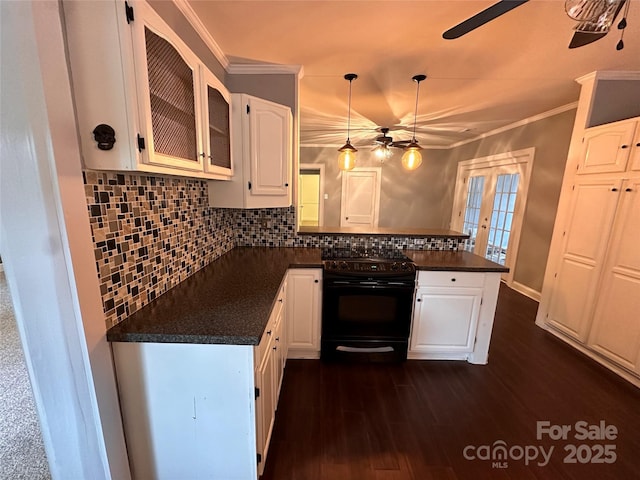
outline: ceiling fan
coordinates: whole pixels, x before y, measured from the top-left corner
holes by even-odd
[[[609,31],[611,26],[626,2],[627,6],[624,15],[617,28],[623,31],[627,27],[626,17],[630,3],[625,0],[565,0],[565,10],[567,15],[579,23],[574,27],[575,32],[569,44],[569,48],[577,48],[593,42],[605,36]],[[456,39],[510,11],[529,1],[527,0],[501,0],[443,33],[443,39]],[[624,46],[622,36],[616,47],[620,51]]]
[[[391,147],[402,149],[406,148],[411,142],[411,140],[400,140],[394,141],[393,137],[387,135],[391,129],[384,127],[379,129],[382,134],[374,139],[374,145],[373,152],[380,161],[383,162],[391,157],[393,153]]]

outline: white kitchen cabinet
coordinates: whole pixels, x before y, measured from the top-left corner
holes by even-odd
[[[285,313],[286,280],[281,286],[274,306],[260,343],[256,348],[254,353],[256,394],[256,446],[258,458],[258,475],[262,474],[266,460],[273,428],[286,359],[283,355],[283,339],[282,332],[286,328]]]
[[[632,148],[630,154],[630,170],[634,172],[640,172],[640,122],[638,120],[636,130],[635,137],[632,143]]]
[[[231,155],[231,147],[233,135],[231,129],[230,106],[230,95],[215,76],[207,69],[201,66],[200,71],[203,88],[202,93],[202,109],[203,113],[200,117],[205,123],[199,128],[203,135],[200,151],[204,156],[204,166],[205,172],[215,175],[220,175],[224,178],[230,178],[233,174]]]
[[[292,116],[290,108],[245,94],[232,94],[232,121],[234,134],[233,159],[232,157],[234,176],[230,182],[209,182],[209,202],[211,206],[229,208],[270,208],[290,206],[292,201],[291,189],[292,161]]]
[[[482,288],[453,288],[449,286],[439,287],[422,287],[417,289],[414,307],[414,321],[410,347],[412,351],[417,352],[437,353],[444,352],[472,352],[474,347],[477,324],[483,292]]]
[[[255,352],[255,361],[256,369],[255,373],[256,421],[256,429],[257,433],[256,442],[258,469],[258,475],[262,474],[264,467],[274,423],[278,389],[278,379],[281,368],[279,361],[275,339],[278,334],[277,328],[281,328],[282,312],[282,305],[277,303],[272,312],[261,341]]]
[[[610,243],[609,254],[603,269],[602,278],[602,288],[598,296],[593,323],[588,343],[594,350],[627,369],[640,373],[640,247],[640,177],[623,182],[621,190],[619,203]]]
[[[133,480],[173,480],[179,478],[214,478],[239,480],[256,479],[258,474],[256,443],[256,412],[254,372],[254,347],[249,345],[227,345],[118,342],[112,344],[129,459]]]
[[[230,147],[231,137],[229,111],[230,95],[222,84],[146,2],[130,4],[118,0],[99,2],[68,1],[64,5],[70,63],[83,159],[86,168],[99,170],[134,171],[223,179],[231,176],[230,159]],[[109,125],[115,133],[115,142],[110,145],[104,139],[98,142],[93,132],[98,125]]]
[[[414,305],[408,359],[464,359],[472,363],[485,364],[488,360],[488,352],[500,280],[500,272],[419,271]]]
[[[545,278],[536,323],[633,383],[640,385],[640,254],[637,243],[640,236],[640,203],[638,191],[640,187],[640,133],[638,118],[587,129],[585,138],[591,138],[588,147],[583,148],[577,171],[567,170],[568,178],[562,193]]]
[[[580,162],[578,166],[578,174],[610,173],[625,172],[633,145],[634,134],[638,122],[634,119],[589,128],[585,131]]]
[[[322,270],[318,268],[304,268],[300,269],[289,269],[287,277],[287,298],[286,305],[288,358],[319,358],[320,354],[321,316],[321,300]]]
[[[218,478],[244,480],[258,477],[263,471],[275,418],[284,365],[282,333],[286,328],[285,304],[286,288],[283,282],[261,339],[257,346],[244,345],[191,344],[120,342],[112,343],[127,445],[133,479]]]
[[[546,321],[570,336],[582,341],[586,340],[590,326],[590,321],[597,291],[600,273],[607,248],[608,232],[611,228],[620,191],[620,180],[608,178],[582,179],[573,186],[570,210],[564,230],[562,252],[554,268],[555,285],[550,297]]]

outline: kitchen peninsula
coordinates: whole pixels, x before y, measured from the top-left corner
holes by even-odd
[[[216,478],[241,479],[256,478],[264,469],[288,349],[289,335],[299,335],[297,310],[291,308],[301,291],[287,289],[287,283],[294,284],[296,277],[313,279],[307,285],[319,295],[322,261],[320,248],[286,248],[236,247],[110,329],[106,337],[112,343],[124,423],[132,468],[137,478],[158,478],[171,471],[173,476],[190,477],[207,474]],[[409,358],[449,358],[466,359],[472,363],[486,363],[500,275],[504,267],[464,251],[404,250],[405,254],[416,263],[418,277],[414,308],[414,323]],[[445,316],[465,311],[463,321],[451,331],[442,327],[441,318],[432,319],[428,304],[444,309]],[[319,298],[303,294],[298,304],[317,304]]]

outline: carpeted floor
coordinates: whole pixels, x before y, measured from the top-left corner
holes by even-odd
[[[38,419],[13,310],[12,303],[4,273],[0,271],[0,480],[16,480],[20,479],[37,480],[51,478],[45,453]]]

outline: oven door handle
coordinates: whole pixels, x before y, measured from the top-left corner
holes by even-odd
[[[343,346],[341,345],[336,347],[337,351],[353,353],[380,353],[393,352],[394,348],[390,346],[374,347],[359,347]]]

